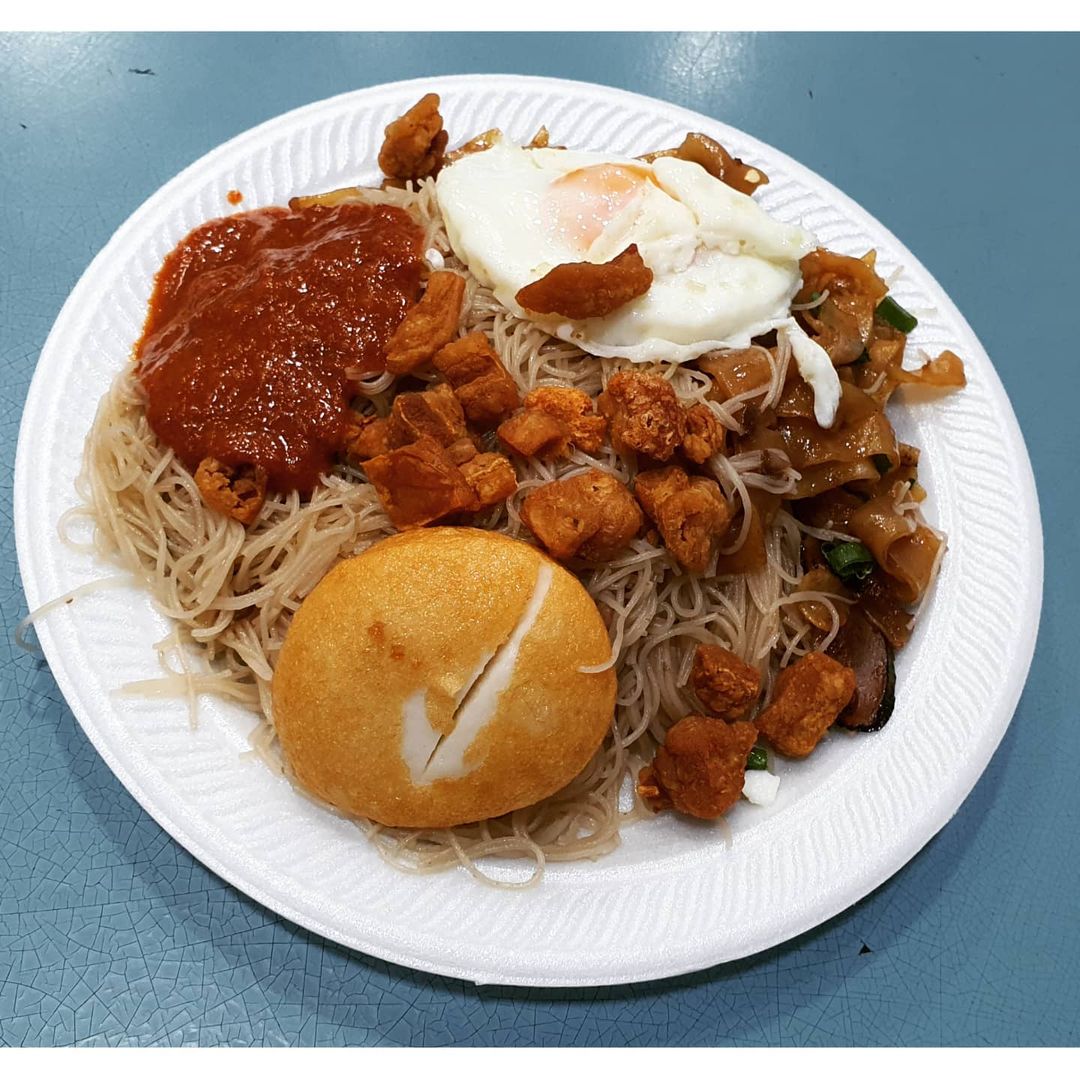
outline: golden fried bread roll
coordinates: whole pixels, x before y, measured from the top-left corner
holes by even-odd
[[[273,716],[283,751],[298,783],[343,811],[388,825],[421,828],[447,827],[499,815],[530,804],[560,789],[585,767],[610,727],[616,691],[615,672],[581,673],[579,667],[603,664],[611,655],[607,632],[594,603],[578,580],[535,548],[497,533],[465,528],[431,528],[399,534],[336,566],[306,599],[290,626],[273,679]]]

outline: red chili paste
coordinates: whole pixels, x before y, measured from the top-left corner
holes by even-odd
[[[147,416],[152,429],[193,470],[203,458],[213,457],[229,465],[254,464],[266,469],[271,489],[310,491],[329,467],[340,444],[355,375],[384,370],[384,345],[420,293],[423,233],[403,209],[347,203],[335,207],[261,209],[208,222],[192,231],[167,257],[156,279],[144,332],[136,347],[139,379],[147,395]]]

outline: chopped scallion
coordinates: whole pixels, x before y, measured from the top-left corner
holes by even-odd
[[[870,576],[875,564],[872,554],[866,546],[861,543],[848,541],[822,545],[822,552],[832,570],[844,584],[857,587]]]
[[[768,765],[767,752],[764,747],[755,746],[750,752],[747,761],[747,770],[766,770]]]
[[[896,329],[906,334],[911,333],[918,325],[918,319],[901,306],[891,296],[886,296],[879,304],[876,309],[877,316]]]

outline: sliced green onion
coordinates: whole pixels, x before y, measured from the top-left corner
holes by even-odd
[[[906,334],[911,333],[918,325],[918,319],[889,296],[886,296],[879,304],[876,309],[877,316],[896,329]]]
[[[766,770],[768,765],[767,752],[764,747],[755,746],[750,752],[747,761],[747,770]]]
[[[875,564],[872,554],[866,546],[858,542],[838,542],[834,544],[822,544],[822,551],[831,569],[844,584],[856,586],[867,579],[873,570]]]
[[[887,454],[873,454],[872,461],[880,476],[886,475],[891,469],[891,461]]]

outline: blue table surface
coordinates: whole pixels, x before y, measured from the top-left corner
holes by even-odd
[[[339,948],[273,915],[196,863],[137,806],[83,737],[42,659],[20,651],[7,633],[0,648],[0,1044],[1076,1044],[1080,1030],[1080,783],[1080,715],[1066,685],[1067,631],[1077,612],[1077,420],[1069,407],[1080,398],[1075,342],[1077,215],[1071,201],[1080,167],[1080,39],[1073,36],[689,35],[33,35],[0,35],[0,537],[0,593],[9,628],[25,609],[13,544],[10,489],[20,412],[39,351],[70,288],[116,227],[168,178],[221,141],[283,111],[339,92],[395,79],[469,71],[517,71],[601,82],[667,99],[731,123],[784,150],[845,190],[906,242],[958,303],[996,363],[1028,441],[1039,488],[1046,539],[1046,588],[1041,631],[1029,681],[1011,727],[987,771],[956,817],[913,861],[868,898],[816,930],[750,959],[695,974],[633,987],[573,991],[482,988],[410,971]]]

